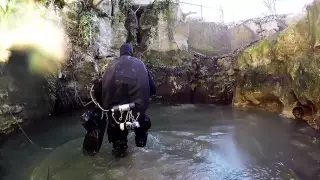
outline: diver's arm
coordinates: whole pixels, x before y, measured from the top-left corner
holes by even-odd
[[[152,96],[156,94],[156,88],[157,88],[155,83],[151,76],[150,72],[148,71],[149,80],[150,92],[151,97]]]

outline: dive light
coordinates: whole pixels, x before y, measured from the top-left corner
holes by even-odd
[[[114,107],[110,110],[114,112],[117,111],[123,112],[124,111],[128,111],[134,108],[135,107],[135,103],[128,103],[130,104],[125,104],[116,106],[112,106]]]
[[[139,122],[135,121],[136,122],[131,122],[133,123],[129,122],[122,123],[120,124],[120,128],[123,132],[125,129],[132,130],[133,130],[140,127],[140,126]]]

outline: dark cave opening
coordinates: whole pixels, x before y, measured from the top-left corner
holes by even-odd
[[[314,104],[309,100],[305,100],[305,102],[304,103],[300,102],[298,98],[297,97],[296,92],[295,94],[294,90],[291,90],[290,92],[293,97],[297,102],[297,103],[296,107],[293,108],[292,113],[296,119],[298,119],[303,120],[305,116],[312,116],[316,114],[316,108]]]
[[[141,17],[142,15],[145,11],[146,7],[142,7],[140,6],[135,8],[136,10],[136,15],[138,26],[138,28],[136,34],[137,40],[137,44],[141,44],[142,40],[142,35],[141,30],[142,32],[141,25]]]

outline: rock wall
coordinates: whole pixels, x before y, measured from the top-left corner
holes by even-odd
[[[35,11],[42,9],[46,9],[50,13],[42,15],[49,21],[60,24],[67,34],[66,41],[68,45],[66,61],[62,64],[54,63],[55,70],[51,73],[47,73],[44,75],[36,76],[27,71],[29,65],[35,57],[41,57],[42,61],[52,58],[46,54],[41,53],[42,50],[34,49],[31,41],[31,47],[19,48],[16,50],[11,48],[11,57],[8,62],[0,58],[1,66],[1,73],[0,78],[2,81],[0,89],[1,94],[0,99],[0,134],[9,132],[16,128],[18,123],[25,124],[36,118],[46,117],[51,114],[64,112],[76,108],[83,107],[90,99],[89,92],[92,80],[97,77],[102,73],[105,66],[114,57],[119,55],[119,49],[122,44],[126,40],[127,32],[124,26],[125,13],[122,12],[120,8],[124,5],[123,2],[113,0],[93,1],[84,1],[69,0],[55,7],[50,2],[43,1],[35,6]],[[16,5],[16,12],[21,13],[25,12],[22,6]]]
[[[10,1],[4,12],[5,16],[1,16],[1,21],[0,29],[1,33],[0,58],[0,77],[1,81],[0,92],[0,134],[4,132],[11,132],[19,123],[23,122],[28,123],[32,119],[45,117],[52,113],[55,107],[57,98],[56,93],[57,92],[56,85],[58,78],[58,65],[63,61],[65,46],[63,39],[66,38],[60,29],[60,24],[59,19],[55,19],[56,26],[53,26],[44,19],[39,16],[35,16],[36,14],[45,16],[49,15],[48,11],[39,8],[37,12],[31,10],[32,6],[26,7],[24,2],[19,2],[19,4],[9,4],[16,2]],[[41,25],[33,29],[32,34],[21,36],[20,33],[24,33],[31,29],[37,25]],[[49,32],[53,34],[49,37],[42,32]],[[17,42],[16,36],[20,34],[19,38],[20,42]],[[53,17],[58,14],[49,14]],[[22,26],[27,29],[18,28]],[[50,41],[55,38],[54,42]]]
[[[40,77],[29,77],[33,80],[26,86],[19,78],[7,73],[8,68],[5,63],[0,64],[1,68],[0,105],[0,134],[15,128],[16,123],[54,113],[59,113],[84,106],[91,100],[89,94],[92,80],[100,77],[108,63],[118,56],[120,46],[127,41],[131,41],[129,37],[131,32],[130,27],[126,26],[131,17],[138,22],[135,31],[135,56],[140,57],[147,65],[158,86],[156,100],[172,103],[217,103],[230,104],[234,95],[237,71],[240,70],[236,92],[235,105],[245,107],[249,106],[256,107],[269,108],[276,112],[286,112],[290,104],[289,112],[291,107],[295,107],[296,97],[304,110],[310,108],[311,104],[316,105],[310,97],[301,96],[297,89],[291,90],[291,94],[284,93],[294,88],[288,74],[276,67],[287,68],[289,73],[298,66],[289,63],[285,65],[285,60],[292,56],[292,52],[298,52],[307,49],[307,45],[302,48],[293,49],[287,45],[291,37],[306,33],[304,28],[291,30],[293,34],[283,35],[277,40],[265,40],[246,50],[235,60],[237,53],[241,52],[243,46],[247,46],[267,36],[272,35],[287,27],[288,23],[284,21],[285,17],[278,17],[276,21],[274,19],[250,20],[237,25],[230,26],[213,23],[206,23],[193,20],[188,21],[175,1],[165,0],[158,1],[122,0],[84,0],[80,1],[70,0],[59,3],[53,11],[59,14],[59,18],[67,34],[68,48],[67,62],[58,65],[56,72]],[[266,94],[255,92],[266,86],[269,88]],[[300,46],[304,39],[300,38],[300,42],[292,41]],[[21,51],[26,53],[35,52],[29,49]],[[32,87],[38,89],[38,91],[32,91]],[[134,14],[129,15],[129,9]],[[275,58],[282,57],[281,61]],[[301,61],[295,59],[291,62]]]
[[[116,0],[84,1],[68,0],[54,8],[50,2],[42,1],[47,8],[51,7],[52,12],[59,14],[54,21],[60,20],[67,34],[68,52],[65,63],[59,65],[54,73],[39,77],[29,77],[37,82],[35,83],[29,83],[30,87],[38,89],[40,91],[33,91],[28,89],[20,77],[14,77],[8,72],[7,63],[1,63],[2,72],[1,77],[3,81],[1,88],[0,134],[8,132],[16,128],[15,124],[30,119],[37,118],[51,114],[64,112],[76,108],[82,107],[91,100],[89,94],[92,80],[99,77],[104,71],[109,62],[119,55],[120,46],[127,40],[129,30],[125,27],[125,23],[128,18],[127,13],[128,9],[135,9],[137,18],[140,20],[139,30],[141,42],[135,46],[137,56],[142,57],[146,64],[152,63],[155,67],[174,67],[177,59],[179,63],[184,62],[179,58],[186,57],[190,57],[190,53],[186,52],[188,32],[184,28],[186,23],[180,20],[182,16],[178,6],[173,1],[155,1],[150,4],[143,4],[138,1]],[[157,61],[145,57],[159,56],[164,57],[164,61]],[[20,53],[32,54],[35,50],[23,49]],[[29,57],[23,57],[24,61],[29,61]],[[27,99],[32,102],[26,103]],[[28,99],[28,95],[32,97]]]
[[[242,47],[244,47],[252,42],[259,40],[259,35],[251,29],[246,25],[245,24],[242,24],[238,25],[229,29],[230,41],[230,50],[234,51]]]
[[[319,38],[318,31],[320,27],[318,23],[319,18],[320,6],[319,1],[315,1],[312,5],[308,6],[307,11],[307,15],[296,23],[288,28],[279,35],[265,39],[248,48],[238,57],[237,66],[239,72],[234,103],[235,106],[245,108],[250,107],[259,108],[281,114],[287,117],[306,120],[314,128],[319,129],[320,124],[318,111],[320,107],[319,90],[319,84],[320,80],[319,75]]]
[[[228,34],[228,28],[226,25],[213,23],[203,22],[202,22],[198,20],[191,20],[187,23],[189,23],[190,32],[189,35],[188,42],[190,50],[191,50],[210,56],[220,55],[229,53],[231,50],[230,42],[230,38]]]
[[[270,36],[275,35],[282,31],[292,24],[297,22],[298,20],[302,18],[304,14],[298,14],[296,15],[285,15],[267,16],[262,18],[258,18],[246,20],[233,25],[229,26],[229,34],[231,42],[231,50],[234,51],[247,45]]]
[[[81,1],[70,0],[61,10],[64,24],[70,39],[70,53],[66,64],[61,67],[61,77],[58,81],[57,85],[59,88],[57,104],[55,108],[55,112],[60,113],[75,108],[83,107],[86,103],[90,101],[90,97],[89,93],[93,79],[99,77],[110,60],[119,55],[119,49],[123,42],[125,42],[127,37],[127,31],[124,26],[125,14],[121,9],[126,3],[122,1],[112,0],[89,1],[85,0]]]
[[[294,15],[286,15],[268,16],[261,18],[257,18],[239,22],[231,24],[223,24],[203,22],[200,20],[188,20],[188,27],[189,31],[188,42],[189,49],[206,55],[211,56],[227,54],[245,46],[251,43],[262,39],[266,37],[271,36],[278,33],[282,31],[286,28],[291,24],[297,21],[304,15],[302,14],[292,16]]]
[[[148,66],[158,86],[156,100],[161,102],[178,103],[188,103],[203,104],[207,103],[222,104],[230,104],[232,101],[235,80],[234,75],[234,71],[232,67],[232,56],[228,56],[206,57],[202,55],[195,55],[186,59],[186,65],[167,67],[162,67]]]

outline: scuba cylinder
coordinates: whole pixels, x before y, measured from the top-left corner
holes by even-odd
[[[98,153],[101,147],[107,123],[105,116],[99,108],[96,107],[88,111],[81,116],[81,122],[83,126],[86,131],[86,134],[83,143],[83,153],[90,156],[93,156]]]

